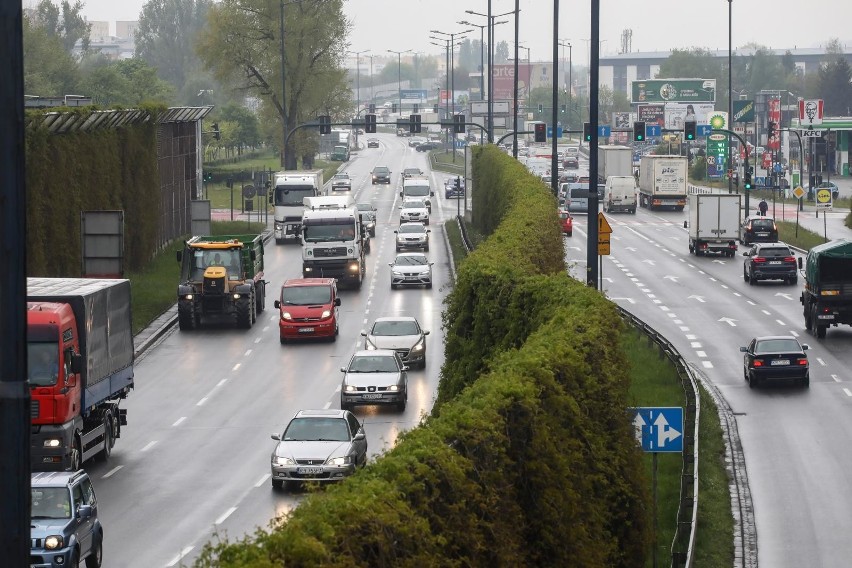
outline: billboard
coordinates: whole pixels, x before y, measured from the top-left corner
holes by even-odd
[[[663,103],[670,102],[693,103],[699,102],[710,103],[715,103],[716,84],[715,79],[659,79],[653,80],[631,81],[631,87],[632,103]]]
[[[767,139],[767,148],[773,150],[780,150],[780,132],[779,132],[781,117],[781,102],[780,98],[770,98],[767,102],[767,123],[774,123],[775,129],[773,136]]]
[[[402,89],[400,92],[401,99],[404,101],[416,101],[414,102],[425,101],[427,98],[427,89]]]
[[[666,103],[664,112],[666,129],[681,130],[684,128],[684,122],[691,121],[700,124],[708,124],[708,115],[714,112],[714,104],[702,104]]]
[[[665,124],[665,106],[661,104],[640,104],[637,108],[637,121],[644,121],[648,125],[657,125],[661,127]]]
[[[631,128],[630,112],[613,112],[613,120],[612,127],[618,129],[624,128],[628,129]]]
[[[733,113],[734,111],[733,122],[736,123],[742,122],[747,123],[754,122],[754,100],[739,100],[737,101],[733,101]]]
[[[492,77],[493,83],[493,98],[496,100],[512,100],[514,87],[514,64],[505,64],[503,65],[493,65]],[[531,65],[527,64],[518,64],[518,99],[525,100],[528,98],[531,75]]]

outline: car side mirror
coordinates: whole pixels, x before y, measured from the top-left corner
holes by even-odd
[[[360,335],[365,337],[367,336],[367,332],[362,330],[360,333]]]
[[[742,253],[742,256],[746,257],[750,256],[749,251],[746,251]]]
[[[747,352],[747,347],[739,347],[739,351],[742,352]]]
[[[803,268],[803,260],[800,256],[797,260],[798,260],[798,268],[801,269]]]
[[[365,439],[366,437],[365,432],[364,434],[363,430],[359,430],[359,432],[354,436],[354,440],[356,441],[360,441]]]
[[[399,231],[398,230],[394,230],[394,233],[398,234]]]
[[[430,333],[430,331],[428,330],[424,330],[423,333],[425,335],[429,335]]]
[[[346,367],[342,367],[341,366],[340,371],[344,373],[347,372],[347,368]]]
[[[430,233],[431,231],[432,230],[428,229],[427,228],[426,233]]]
[[[430,191],[430,196],[434,196],[435,195],[434,191]]]
[[[275,299],[274,304],[275,309],[280,309],[281,305],[280,301]]]
[[[278,441],[282,440],[281,439],[280,435],[278,433],[275,433],[271,434],[271,439]]]
[[[177,251],[176,252],[176,259],[179,264],[182,260],[182,255],[183,251],[179,250]]]
[[[336,306],[340,306],[341,304],[341,300],[338,296],[336,299],[335,297],[334,304]]]
[[[401,365],[401,370],[403,371],[407,371],[409,370],[409,366],[403,365],[402,367]]]
[[[91,518],[93,513],[93,509],[91,505],[84,505],[79,506],[77,510],[77,514],[80,519],[83,520]]]
[[[432,262],[429,262],[428,264],[430,267],[434,265],[436,263]]]
[[[808,344],[802,344],[801,346],[803,350],[809,350],[809,348],[810,348]]]
[[[403,196],[403,192],[401,191],[400,190],[399,196],[401,197]]]
[[[73,354],[70,360],[72,373],[77,374],[81,373],[83,369],[84,360],[82,354]]]
[[[388,266],[392,266],[390,267],[394,266],[394,263],[388,263]]]

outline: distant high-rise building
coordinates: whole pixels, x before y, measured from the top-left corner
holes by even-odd
[[[95,42],[103,42],[111,39],[110,32],[110,23],[107,21],[90,21],[86,22],[91,25],[90,32],[90,41]]]
[[[134,41],[139,25],[139,21],[116,21],[116,37],[120,39],[126,39]]]

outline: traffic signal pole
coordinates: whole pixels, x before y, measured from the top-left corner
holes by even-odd
[[[737,138],[742,145],[744,150],[744,176],[743,176],[745,200],[744,206],[745,216],[748,217],[750,193],[752,188],[751,181],[751,175],[749,172],[749,152],[748,147],[744,139],[734,131],[726,129],[712,129],[715,131],[726,133]],[[729,183],[733,183],[730,175],[729,177]]]
[[[597,193],[598,173],[598,141],[597,136],[592,136],[589,142],[589,198],[587,232],[587,285],[597,289],[599,284],[598,261],[598,225],[597,221],[598,203]],[[600,0],[591,0],[590,56],[589,77],[590,81],[589,100],[590,104],[589,113],[589,123],[596,129],[599,123],[599,103],[598,99],[599,87],[600,12]]]

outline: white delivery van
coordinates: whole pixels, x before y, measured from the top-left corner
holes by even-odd
[[[415,197],[424,199],[426,206],[431,214],[432,208],[431,198],[435,195],[431,188],[428,176],[412,176],[403,180],[403,186],[399,196],[403,198]]]
[[[637,206],[637,194],[636,181],[633,176],[613,176],[607,176],[604,190],[603,207],[604,212],[609,212],[622,211],[635,214]]]

